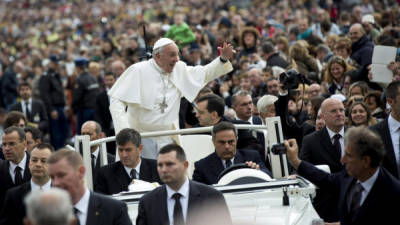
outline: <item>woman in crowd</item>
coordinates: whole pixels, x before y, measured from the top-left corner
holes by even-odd
[[[322,85],[323,89],[324,92],[330,95],[337,94],[344,94],[343,92],[345,73],[346,72],[352,69],[351,68],[345,61],[342,57],[338,56],[334,56],[328,63],[324,79],[324,85]]]
[[[351,105],[349,109],[348,126],[359,126],[363,125],[365,126],[369,126],[373,125],[377,123],[377,120],[373,117],[372,116],[370,111],[366,104],[360,101],[361,102],[357,101]]]

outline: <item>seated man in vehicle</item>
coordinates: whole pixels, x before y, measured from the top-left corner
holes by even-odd
[[[94,190],[98,192],[111,195],[127,190],[133,179],[138,179],[150,182],[161,182],[157,170],[157,164],[156,160],[142,158],[140,157],[143,147],[141,143],[141,136],[135,129],[126,128],[117,133],[116,140],[120,161],[112,163],[97,170],[95,181]]]
[[[233,124],[228,122],[220,122],[213,127],[212,133],[212,137],[215,148],[215,152],[200,160],[195,163],[195,169],[193,175],[193,180],[206,184],[216,184],[218,181],[218,177],[223,170],[235,164],[246,163],[251,168],[261,170],[271,176],[271,172],[267,169],[262,161],[258,152],[253,150],[236,150],[237,140],[237,133]]]

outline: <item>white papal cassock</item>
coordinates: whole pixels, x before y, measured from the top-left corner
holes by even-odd
[[[116,135],[121,129],[128,128],[133,128],[139,132],[159,131],[175,129],[179,129],[179,118],[180,98],[185,97],[189,102],[193,102],[199,91],[209,82],[220,76],[228,73],[233,69],[230,62],[223,63],[217,58],[205,66],[188,66],[182,61],[177,62],[173,70],[170,74],[164,73],[161,68],[157,65],[154,59],[152,59],[131,65],[120,77],[108,93],[110,97],[110,110],[114,124]],[[171,142],[171,138],[153,138],[157,143],[157,149],[159,149],[164,145]],[[160,105],[165,98],[167,105],[163,113]],[[127,106],[127,113],[125,110]]]

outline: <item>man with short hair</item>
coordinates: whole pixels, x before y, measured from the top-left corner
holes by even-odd
[[[202,126],[212,126],[224,119],[225,104],[223,99],[220,97],[214,94],[209,94],[201,97],[196,101],[197,105],[196,113],[196,117],[199,121],[199,125]]]
[[[321,88],[320,84],[316,83],[314,83],[310,85],[307,92],[308,96],[308,99],[312,99],[314,97],[321,95],[322,91],[321,93]]]
[[[368,67],[372,62],[372,58],[374,46],[373,42],[369,40],[364,29],[362,25],[358,23],[351,25],[349,35],[350,33],[350,38],[352,42],[351,51],[351,58],[359,65],[357,70],[352,78],[352,82],[361,80],[369,82],[368,75]]]
[[[111,70],[115,78],[119,78],[124,71],[125,71],[126,67],[126,65],[120,60],[116,60],[112,62],[111,66]]]
[[[285,69],[288,67],[289,63],[284,59],[280,56],[279,51],[278,53],[275,49],[275,46],[270,42],[264,42],[261,47],[263,59],[267,62],[267,66],[270,67],[277,66],[282,68]]]
[[[391,224],[398,219],[398,210],[389,202],[400,202],[400,182],[393,177],[386,169],[380,166],[385,154],[384,145],[378,135],[363,127],[352,127],[347,130],[345,137],[346,146],[345,153],[341,159],[346,169],[336,173],[330,174],[318,169],[311,164],[298,158],[298,148],[295,140],[285,141],[285,145],[288,159],[299,174],[317,185],[320,189],[330,193],[337,193],[338,203],[334,205],[339,215],[338,219],[334,222],[340,221],[341,225],[356,224]]]
[[[29,181],[31,178],[31,174],[28,168],[30,155],[26,151],[26,138],[24,130],[18,127],[12,126],[5,129],[2,139],[2,151],[6,159],[0,161],[0,179],[1,183],[0,188],[0,208],[2,208],[4,201],[5,195],[7,190],[11,188],[22,184]]]
[[[38,144],[42,143],[42,138],[40,130],[36,128],[31,126],[28,126],[24,128],[25,134],[26,135],[27,147],[26,151],[30,153],[33,149],[34,146]]]
[[[24,197],[30,192],[40,190],[46,190],[50,189],[51,185],[51,181],[48,172],[48,166],[47,161],[51,154],[54,150],[52,146],[46,143],[42,143],[35,146],[31,153],[29,163],[29,170],[32,176],[30,181],[16,187],[12,188],[8,190],[5,197],[5,201],[0,216],[0,225],[22,225],[26,212],[23,202]]]
[[[90,141],[98,140],[99,139],[103,138],[103,133],[100,124],[94,121],[86,121],[82,126],[81,131],[81,135],[87,135],[90,137]],[[93,179],[94,179],[96,172],[100,167],[100,149],[98,145],[94,145],[90,147],[91,155],[91,163],[92,167]],[[115,157],[112,155],[108,153],[107,156],[107,160],[109,164],[115,161]]]
[[[251,97],[255,97],[262,96],[266,93],[265,83],[264,83],[262,78],[261,75],[262,72],[261,69],[257,68],[253,68],[248,71],[248,76],[250,80],[250,82],[253,88],[252,92]],[[233,99],[232,101],[232,106],[233,104]]]
[[[96,97],[95,116],[95,120],[100,124],[103,129],[106,136],[108,137],[115,136],[115,131],[114,126],[110,112],[109,108],[110,104],[110,100],[108,94],[108,92],[112,87],[115,82],[115,75],[112,73],[107,73],[104,77],[105,90],[99,93]],[[115,147],[116,147],[114,142],[107,142],[107,151],[112,154],[115,154]]]
[[[237,150],[236,146],[237,144],[237,132],[233,124],[228,122],[220,122],[213,127],[212,134],[212,138],[215,148],[215,152],[200,160],[195,163],[195,169],[193,175],[193,180],[206,184],[216,184],[218,181],[218,177],[223,170],[235,164],[246,163],[250,167],[254,169],[259,169],[268,174],[271,175],[270,171],[265,166],[261,159],[260,155],[257,151],[251,150]]]
[[[227,225],[232,224],[228,208],[222,194],[211,187],[189,180],[186,175],[188,164],[184,150],[178,145],[174,144],[170,144],[165,146],[160,150],[157,161],[157,169],[161,179],[165,184],[146,194],[140,199],[139,204],[138,215],[136,221],[136,225],[151,225],[168,224],[172,225],[195,224],[218,224]]]
[[[250,123],[251,124],[262,124],[261,118],[257,116],[253,116],[253,103],[252,98],[249,92],[245,91],[239,91],[233,95],[232,98],[232,107],[234,110],[236,114],[236,119],[239,120]]]
[[[391,112],[389,116],[385,120],[378,123],[369,128],[379,134],[383,141],[386,152],[385,157],[383,161],[383,167],[387,169],[393,176],[399,179],[400,177],[400,136],[399,132],[400,126],[400,81],[394,81],[387,86],[385,94],[387,103],[391,106]]]
[[[324,100],[321,106],[321,118],[325,121],[326,125],[324,128],[307,135],[303,138],[301,150],[299,154],[300,158],[305,161],[314,165],[319,165],[323,164],[328,165],[333,173],[341,171],[344,165],[340,162],[340,158],[345,154],[344,150],[345,114],[343,103],[336,99],[330,98],[325,100]],[[326,192],[325,190],[319,189],[313,203],[316,210],[325,221],[333,222],[338,220],[338,213],[336,208],[337,202],[337,197],[335,193]]]
[[[118,149],[118,154],[120,159],[121,160],[98,169],[96,176],[94,188],[95,191],[109,195],[119,193],[123,191],[128,191],[128,187],[132,182],[133,179],[138,179],[150,182],[160,182],[160,180],[156,168],[156,160],[142,158],[141,154],[143,147],[140,134],[133,129],[125,128],[118,133],[116,137],[116,141]]]
[[[47,132],[48,128],[48,118],[45,106],[41,100],[32,98],[32,88],[30,84],[26,82],[22,82],[18,87],[19,94],[21,98],[21,102],[15,104],[11,106],[10,111],[18,111],[24,113],[25,116],[29,123],[29,125],[39,129],[43,132]]]
[[[90,192],[86,186],[84,180],[86,168],[84,167],[82,158],[79,153],[68,149],[60,149],[52,154],[48,160],[49,168],[49,172],[53,186],[66,190],[69,194],[74,208],[75,213],[80,225],[96,225],[100,224],[115,225],[130,225],[132,224],[129,218],[126,204],[117,200],[111,198],[94,192]]]
[[[38,191],[30,193],[26,198],[25,202],[27,209],[27,216],[24,220],[24,225],[72,225],[76,224],[76,220],[73,213],[72,208],[71,200],[67,192],[61,189],[56,188],[52,188],[47,191]]]
[[[278,97],[279,93],[279,82],[277,78],[273,77],[272,77],[268,79],[266,83],[266,87],[267,93]]]

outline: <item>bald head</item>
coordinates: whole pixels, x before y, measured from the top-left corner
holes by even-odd
[[[365,31],[362,25],[358,23],[352,25],[349,32],[352,43],[354,43],[360,40],[361,37],[365,35]]]
[[[126,68],[125,64],[121,61],[119,60],[114,61],[111,65],[111,68],[112,72],[115,76],[117,78],[123,73]]]
[[[345,118],[345,111],[343,103],[336,99],[330,98],[325,100],[324,100],[321,106],[321,112],[322,112],[321,116],[324,120],[326,124],[327,128],[328,128],[334,132],[338,133],[344,126]]]
[[[83,135],[87,135],[90,137],[90,141],[93,141],[102,138],[102,130],[100,124],[95,121],[88,121],[84,123],[81,128],[81,134]],[[92,146],[91,147],[91,151],[92,153],[96,150],[98,146],[96,145]]]

